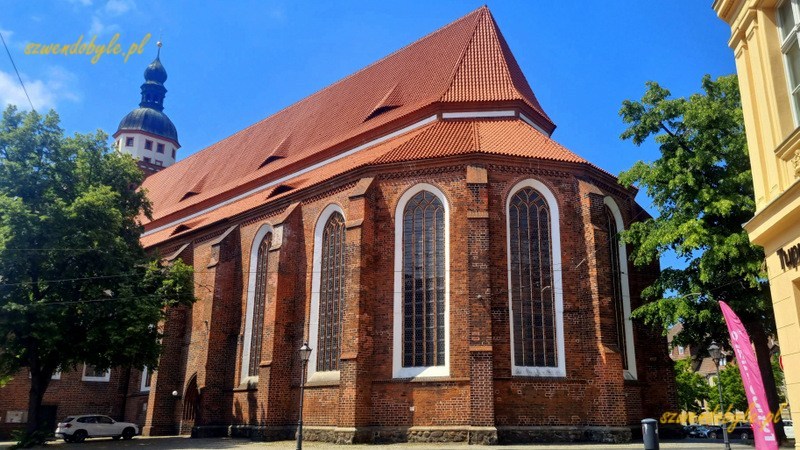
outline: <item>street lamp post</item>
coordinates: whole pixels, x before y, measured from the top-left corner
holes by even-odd
[[[308,345],[307,340],[299,350],[299,355],[302,362],[301,373],[300,393],[299,414],[298,424],[297,441],[296,450],[302,450],[302,439],[303,417],[303,408],[304,390],[306,369],[312,350]]]
[[[709,354],[715,364],[717,376],[717,382],[719,397],[720,410],[723,411],[723,398],[719,366],[722,355],[720,346],[713,340],[708,349]],[[724,411],[722,414],[722,429],[725,448],[727,450],[731,450],[727,428],[725,421]]]

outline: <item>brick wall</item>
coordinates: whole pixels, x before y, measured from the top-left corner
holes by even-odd
[[[195,267],[198,303],[164,324],[181,323],[165,347],[174,349],[159,371],[160,377],[168,366],[177,386],[162,390],[182,392],[191,378],[196,377],[202,404],[195,425],[245,424],[290,429],[296,421],[301,370],[296,351],[309,334],[314,227],[323,208],[334,202],[345,211],[347,283],[339,379],[307,385],[303,418],[308,427],[360,428],[423,427],[628,426],[673,404],[674,383],[663,337],[639,325],[635,325],[638,381],[625,381],[622,375],[622,359],[616,343],[613,309],[610,304],[608,255],[603,246],[607,236],[601,227],[603,198],[610,194],[619,206],[626,224],[644,217],[631,194],[601,177],[597,178],[568,166],[532,167],[524,162],[474,162],[436,167],[396,167],[364,177],[329,183],[302,197],[291,197],[272,208],[265,207],[207,236],[196,236],[186,256]],[[450,208],[450,318],[450,377],[412,380],[393,380],[392,375],[395,207],[404,191],[422,181],[443,190]],[[510,188],[525,178],[534,178],[548,186],[558,200],[559,212],[563,287],[566,378],[519,377],[511,375],[505,204]],[[266,223],[277,230],[270,253],[262,354],[257,381],[240,379],[251,248],[256,231]],[[636,268],[628,264],[632,306],[640,304],[639,292],[654,279],[659,267]],[[172,429],[177,429],[182,401],[161,397],[165,410],[172,408]],[[148,414],[154,424],[170,414]],[[150,403],[159,403],[151,392]]]
[[[125,372],[117,369],[111,371],[109,381],[82,381],[83,365],[70,371],[64,371],[61,375],[60,379],[51,381],[43,400],[43,406],[56,407],[55,418],[59,421],[69,415],[94,413],[108,415],[116,420],[124,420],[122,408],[125,402],[125,394],[123,378]],[[27,369],[23,369],[6,385],[0,389],[0,437],[5,438],[9,437],[11,430],[24,427],[24,424],[15,424],[7,423],[8,411],[24,411],[27,416],[30,381]]]

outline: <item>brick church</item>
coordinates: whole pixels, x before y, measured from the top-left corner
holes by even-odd
[[[658,267],[633,267],[617,233],[648,215],[634,202],[635,190],[622,188],[614,177],[551,139],[555,127],[534,94],[488,9],[484,7],[218,143],[175,163],[178,132],[163,112],[166,72],[158,59],[147,69],[140,107],[125,118],[115,136],[120,150],[136,155],[152,173],[143,184],[153,204],[153,219],[144,223],[143,245],[169,260],[181,259],[194,267],[197,301],[192,308],[171,310],[164,326],[164,352],[145,395],[129,400],[127,408],[143,410],[144,434],[233,435],[272,440],[294,438],[303,384],[304,439],[334,442],[459,441],[481,444],[530,441],[626,441],[643,417],[658,417],[674,405],[674,380],[664,338],[630,320],[630,311],[640,304],[640,292],[654,280]],[[312,350],[305,374],[298,351],[305,341]]]

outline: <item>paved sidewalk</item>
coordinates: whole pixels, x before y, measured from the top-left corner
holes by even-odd
[[[202,439],[193,439],[186,437],[137,437],[130,441],[113,441],[109,439],[90,439],[80,444],[67,444],[62,441],[53,441],[46,447],[61,450],[108,450],[131,449],[165,450],[170,449],[193,450],[218,449],[245,449],[249,450],[258,448],[279,449],[295,449],[295,441],[258,442],[242,439],[210,438]],[[394,450],[473,450],[496,448],[506,450],[614,450],[643,449],[643,443],[619,444],[540,444],[493,446],[472,446],[464,444],[411,444],[367,445],[335,445],[327,443],[304,442],[302,448],[312,450],[326,449],[345,450],[352,448],[387,448]],[[721,440],[686,439],[688,440],[661,442],[660,449],[691,450],[720,450],[724,448]],[[733,450],[754,449],[753,444],[731,443]],[[0,442],[0,449],[6,449],[14,443],[8,442]]]

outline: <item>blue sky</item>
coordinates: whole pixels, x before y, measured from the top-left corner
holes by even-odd
[[[79,0],[44,2],[0,0],[0,26],[37,109],[56,108],[68,133],[102,129],[112,134],[123,116],[138,105],[143,70],[155,56],[157,39],[164,42],[161,59],[169,74],[165,111],[177,126],[182,147],[178,160],[278,111],[485,4],[481,1],[335,2],[260,1],[210,2],[131,0]],[[615,175],[639,160],[654,160],[658,155],[656,146],[637,147],[618,138],[624,127],[617,113],[623,100],[641,98],[646,80],[655,80],[681,97],[698,91],[703,74],[722,75],[735,73],[732,52],[726,45],[731,31],[711,10],[711,1],[693,0],[647,1],[637,0],[561,2],[529,0],[488,2],[489,7],[545,111],[558,127],[552,138]],[[74,43],[83,34],[85,43],[95,35],[97,43],[108,42],[117,32],[123,53],[150,33],[152,37],[142,50],[125,61],[123,55],[104,55],[94,65],[86,55],[25,55],[27,43]],[[0,53],[0,102],[25,104],[7,55]],[[650,201],[640,193],[638,200],[647,208]]]

